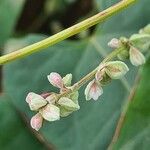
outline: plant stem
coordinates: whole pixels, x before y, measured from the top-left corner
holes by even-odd
[[[112,15],[125,8],[129,5],[136,1],[137,0],[123,0],[121,1],[113,6],[112,6],[105,10],[85,20],[73,26],[58,33],[50,37],[36,43],[28,46],[24,48],[20,49],[16,51],[5,55],[0,57],[0,65],[4,64],[9,62],[26,56],[41,50],[46,48],[59,42],[82,31],[100,22],[102,22],[107,18]]]
[[[68,90],[63,93],[62,93],[58,95],[58,100],[60,97],[64,97],[71,93],[76,91],[78,90],[85,84],[89,81],[94,78],[98,68],[97,66],[96,68],[85,76],[80,80],[74,84],[71,88],[71,89]],[[110,53],[99,65],[100,65],[106,62],[111,60],[117,56],[122,50],[125,50],[121,48],[117,48],[119,49],[113,50],[114,51]]]

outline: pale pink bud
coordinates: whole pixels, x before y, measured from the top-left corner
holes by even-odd
[[[46,100],[47,102],[51,104],[55,104],[55,103],[57,99],[57,98],[56,94],[53,93],[47,97]]]
[[[44,119],[48,121],[55,121],[60,119],[60,109],[56,106],[52,104],[49,104],[47,105],[43,108],[39,110],[41,111],[39,111]]]
[[[36,114],[36,115],[32,117],[30,123],[32,128],[36,130],[37,131],[42,127],[43,119],[41,114],[39,113]]]
[[[85,92],[86,100],[90,100],[91,98],[95,100],[96,100],[100,97],[99,96],[103,94],[103,90],[99,83],[94,80],[92,80],[87,86],[85,90]]]
[[[29,105],[30,109],[34,111],[35,110],[37,110],[42,107],[46,105],[47,103],[47,101],[41,96],[35,93],[31,92],[27,95],[26,100],[26,101]]]
[[[95,75],[95,79],[98,81],[101,81],[102,80],[104,75],[105,75],[105,68],[101,68],[103,69],[99,69]]]
[[[54,86],[59,88],[63,88],[63,82],[62,78],[58,73],[54,72],[51,72],[53,73],[49,73],[51,74],[47,76],[48,79],[50,83]]]
[[[131,47],[129,52],[130,56],[130,60],[133,65],[138,66],[144,64],[145,62],[146,61],[144,56],[140,51],[133,47]]]
[[[113,38],[109,43],[108,41],[108,46],[112,48],[119,48],[120,44],[120,40],[119,40],[115,38]]]

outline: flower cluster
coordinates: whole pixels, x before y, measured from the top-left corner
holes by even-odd
[[[141,51],[146,50],[150,48],[150,26],[148,26],[143,29],[137,34],[132,35],[129,39],[122,37],[120,39],[114,38],[108,43],[109,47],[119,50],[119,53],[116,53],[117,57],[122,61],[114,60],[116,61],[104,61],[95,69],[93,75],[89,74],[78,82],[71,86],[72,74],[68,74],[62,78],[59,74],[54,72],[50,73],[47,77],[50,83],[55,87],[59,88],[59,93],[48,93],[39,95],[35,93],[31,92],[26,96],[26,101],[29,105],[30,109],[37,112],[37,114],[31,118],[31,125],[33,129],[38,130],[42,127],[43,121],[46,120],[52,122],[60,119],[60,117],[65,117],[69,115],[73,112],[79,110],[80,108],[78,101],[79,94],[77,90],[84,84],[91,79],[87,86],[85,90],[85,94],[86,100],[92,100],[90,99],[97,100],[103,93],[103,86],[107,84],[113,79],[119,79],[123,76],[129,71],[128,66],[121,60],[129,59],[131,63],[135,66],[141,65],[145,63],[145,58]]]
[[[65,97],[63,97],[63,96],[59,98],[59,94],[53,93],[48,93],[39,95],[35,93],[31,92],[27,95],[26,100],[31,110],[37,112],[37,114],[31,118],[31,127],[37,131],[42,127],[43,121],[44,120],[51,121],[49,122],[55,121],[60,119],[60,117],[65,117],[72,113],[73,112],[79,109],[80,107],[78,103],[78,91],[74,91],[76,92],[72,92]],[[58,73],[52,72],[51,74],[47,76],[48,79],[51,84],[56,87],[60,89],[60,94],[65,91],[68,90],[71,85],[72,75],[73,74],[67,74],[63,79]]]
[[[100,65],[97,70],[97,72],[94,79],[88,84],[85,90],[85,92],[86,100],[90,100],[92,99],[97,100],[103,93],[102,85],[104,85],[109,82],[112,80],[110,79],[118,79],[125,75],[128,71],[129,70],[126,64],[120,61],[111,61]]]

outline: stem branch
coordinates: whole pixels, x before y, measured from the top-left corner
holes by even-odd
[[[58,95],[58,99],[62,97],[64,97],[71,93],[76,91],[78,90],[85,84],[89,81],[94,78],[98,68],[97,66],[96,68],[85,76],[80,80],[74,84],[71,88],[71,89],[68,90]],[[113,50],[114,51],[110,53],[99,65],[100,65],[115,58],[122,50],[125,50],[121,48],[117,48],[119,49]]]

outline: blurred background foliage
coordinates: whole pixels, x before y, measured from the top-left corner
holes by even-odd
[[[72,73],[74,82],[78,80],[98,65],[101,60],[112,50],[107,47],[107,43],[112,37],[129,36],[150,23],[150,0],[138,0],[134,5],[114,16],[100,25],[95,26],[54,46],[50,47],[46,50],[6,65],[0,68],[1,73],[0,78],[1,93],[0,100],[0,149],[7,150],[25,149],[34,150],[51,150],[55,149],[62,150],[106,150],[110,144],[116,128],[120,116],[124,111],[128,105],[128,107],[124,122],[118,139],[115,143],[113,149],[120,150],[149,150],[150,144],[150,99],[148,95],[150,90],[150,82],[149,78],[150,66],[150,58],[147,62],[141,69],[133,68],[128,61],[127,63],[130,68],[129,73],[122,79],[118,81],[114,81],[109,85],[105,87],[103,96],[96,102],[86,102],[83,93],[83,89],[81,89],[79,102],[81,106],[81,109],[68,117],[52,123],[44,123],[44,127],[37,133],[30,128],[29,121],[33,114],[29,109],[25,101],[25,97],[29,91],[40,93],[57,89],[50,86],[45,76],[52,71],[56,71],[63,75],[68,73]],[[120,0],[30,0],[0,0],[0,44],[1,54],[7,53],[33,43],[56,33],[114,4]]]

